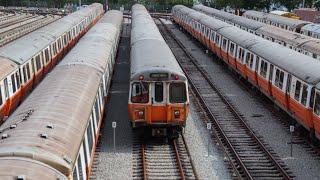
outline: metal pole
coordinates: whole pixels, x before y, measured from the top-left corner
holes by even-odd
[[[115,128],[113,128],[113,147],[114,145],[113,149],[114,147],[114,152],[116,152],[115,139]]]
[[[79,10],[81,7],[81,0],[79,0]]]
[[[291,145],[290,149],[291,147],[290,151],[290,155],[292,158],[293,154],[293,132],[291,132]]]

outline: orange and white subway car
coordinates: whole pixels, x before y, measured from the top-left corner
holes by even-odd
[[[140,127],[150,129],[153,136],[170,136],[174,137],[185,127],[189,109],[189,102],[187,78],[180,67],[170,49],[164,40],[153,20],[144,7],[138,4],[133,6],[132,11],[131,49],[130,88],[128,103],[130,121],[133,128]]]

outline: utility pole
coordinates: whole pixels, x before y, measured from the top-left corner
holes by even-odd
[[[81,0],[79,0],[79,9],[81,9]]]

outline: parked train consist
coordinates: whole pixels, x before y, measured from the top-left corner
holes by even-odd
[[[76,43],[83,34],[93,25],[94,25],[104,12],[102,4],[94,3],[88,7],[71,14],[31,33],[6,45],[0,49],[0,120],[1,124],[5,116],[8,116],[39,82],[49,70],[53,68],[57,63]]]
[[[259,37],[226,23],[181,5],[175,5],[172,10],[174,21],[180,25],[185,29],[194,37],[220,57],[221,59],[274,102],[307,129],[310,130],[310,136],[320,138],[320,64],[317,60]]]
[[[293,31],[299,33],[301,33],[308,36],[320,39],[320,34],[318,29],[320,29],[320,25],[311,22],[295,19],[293,19],[285,17],[267,13],[255,11],[254,10],[250,10],[243,13],[243,16],[249,19],[251,19],[264,23],[279,27],[286,30]]]
[[[123,16],[120,11],[108,11],[102,18],[79,42],[66,56],[45,78],[38,86],[7,120],[0,126],[0,162],[8,162],[8,166],[0,166],[0,178],[8,176],[15,180],[19,174],[25,175],[25,179],[37,179],[40,175],[45,174],[47,178],[40,179],[60,179],[87,180],[90,174],[95,150],[99,135],[99,131],[103,117],[104,111],[105,97],[107,96],[118,46],[121,31]],[[9,172],[5,173],[4,170],[14,166]],[[34,167],[29,171],[29,167]]]
[[[175,58],[173,54],[160,33],[155,23],[144,6],[137,4],[132,7],[131,53],[131,65],[130,90],[128,103],[129,115],[131,122],[132,128],[142,127],[146,129],[151,129],[153,136],[160,136],[176,137],[181,130],[186,125],[186,121],[189,110],[189,101],[187,79]]]
[[[320,60],[320,40],[310,37],[294,32],[289,31],[260,22],[249,19],[212,8],[201,5],[196,5],[192,8],[220,20],[228,23],[238,27],[249,32],[257,35],[273,42],[275,42],[289,48],[314,58]]]

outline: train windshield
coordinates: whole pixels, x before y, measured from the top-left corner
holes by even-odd
[[[185,103],[187,100],[186,86],[185,83],[171,83],[170,86],[170,103]]]
[[[149,101],[149,83],[145,82],[134,82],[132,85],[131,97],[131,101],[134,103],[148,103]]]

